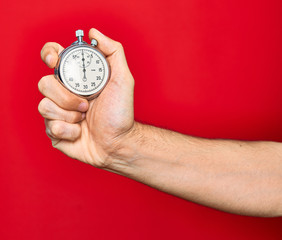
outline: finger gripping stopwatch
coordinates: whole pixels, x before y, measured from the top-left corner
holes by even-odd
[[[98,96],[102,91],[106,85],[109,80],[110,76],[110,67],[108,62],[102,52],[96,48],[97,44],[97,40],[93,39],[92,38],[91,45],[86,43],[83,39],[84,34],[82,30],[77,30],[76,33],[77,40],[71,45],[62,51],[59,57],[57,64],[55,68],[55,75],[56,77],[62,85],[75,94],[87,99],[90,100]]]

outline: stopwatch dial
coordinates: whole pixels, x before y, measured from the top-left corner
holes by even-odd
[[[105,85],[108,79],[109,74],[109,70],[108,65],[103,55],[99,52],[92,48],[88,47],[78,47],[68,52],[61,61],[59,72],[60,72],[61,79],[66,86],[68,88],[75,93],[86,96],[94,94],[102,89]]]
[[[93,58],[88,52],[81,50],[83,51],[81,51],[76,54],[74,54],[72,55],[73,59],[75,59],[80,67],[82,68],[84,67],[88,67],[91,63],[91,59]]]

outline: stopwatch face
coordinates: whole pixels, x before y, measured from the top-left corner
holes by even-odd
[[[59,70],[60,79],[65,85],[68,89],[75,93],[83,96],[87,96],[95,94],[99,92],[103,89],[107,82],[109,77],[109,67],[107,62],[104,56],[98,51],[91,47],[85,46],[81,46],[77,47],[74,47],[64,53],[60,63]]]

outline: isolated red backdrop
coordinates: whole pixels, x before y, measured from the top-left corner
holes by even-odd
[[[282,36],[282,4],[280,0],[233,1],[219,0],[193,0],[165,1],[161,0],[91,1],[56,0],[44,1],[29,0],[23,1],[0,1],[1,37],[1,73],[0,102],[1,106],[0,215],[0,239],[161,239],[282,239],[282,218],[266,219],[232,215],[194,204],[160,192],[120,176],[97,169],[69,158],[52,148],[49,140],[46,136],[43,120],[37,110],[37,105],[42,97],[37,90],[37,83],[42,76],[53,73],[40,60],[40,49],[46,41],[55,41],[67,46],[74,41],[74,31],[79,28],[87,31],[94,26],[105,34],[123,43],[130,68],[136,80],[135,97],[135,112],[137,120],[189,134],[203,137],[282,141],[282,76],[281,72]]]

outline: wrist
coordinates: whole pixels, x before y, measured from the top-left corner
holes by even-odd
[[[132,162],[133,162],[141,157],[138,151],[138,142],[142,138],[145,125],[142,124],[135,121],[134,122],[131,128],[126,132],[119,136],[116,142],[116,145],[113,151],[110,152],[108,156],[109,160],[109,164],[104,168],[105,170],[112,171],[117,173],[122,174],[122,172],[127,171],[132,167]]]

